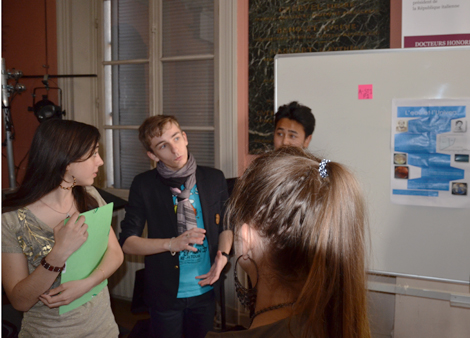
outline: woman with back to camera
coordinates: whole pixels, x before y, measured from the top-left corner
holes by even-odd
[[[66,305],[80,297],[114,273],[123,261],[123,255],[112,228],[110,230],[107,250],[98,267],[86,279],[60,284],[62,270],[68,257],[86,241],[88,237],[86,219],[78,214],[106,204],[92,185],[99,169],[103,162],[98,152],[100,135],[98,129],[90,125],[73,121],[54,119],[43,122],[37,129],[32,142],[26,174],[19,190],[3,203],[3,209],[13,210],[2,214],[2,282],[7,295],[14,308],[24,312],[21,329],[19,337],[117,337],[119,333],[110,306],[109,294],[107,286],[90,301],[75,309],[59,316],[59,306]],[[64,220],[70,217],[69,221],[64,227]]]
[[[290,337],[343,338],[370,337],[366,306],[365,239],[365,207],[358,183],[352,174],[341,164],[319,159],[299,148],[284,147],[272,152],[264,154],[253,161],[236,185],[226,213],[227,225],[234,228],[237,262],[234,268],[239,264],[248,275],[254,287],[248,290],[240,284],[235,273],[237,296],[243,304],[251,309],[251,325],[249,330],[220,333],[221,337]],[[218,337],[219,334],[209,333],[207,337]]]

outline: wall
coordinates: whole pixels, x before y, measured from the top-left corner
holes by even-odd
[[[446,300],[415,297],[400,295],[396,295],[395,310],[395,320],[394,333],[393,337],[398,338],[416,337],[417,338],[439,338],[443,337],[450,338],[465,338],[470,336],[470,308],[466,307],[461,307]],[[438,290],[435,292],[448,292],[456,295],[461,294],[467,296],[470,294],[469,286],[450,283],[446,283],[407,278],[397,278],[397,284],[404,285],[408,288],[416,288],[428,291],[431,290]]]
[[[390,3],[390,48],[401,48],[401,29],[402,5],[402,1],[391,0]]]
[[[56,4],[55,0],[38,1],[22,0],[2,1],[2,56],[5,60],[6,69],[17,69],[22,71],[24,75],[43,75],[47,72],[44,65],[49,64],[48,74],[57,74],[57,51]],[[14,127],[13,155],[16,167],[21,163],[16,179],[20,183],[24,175],[27,163],[27,158],[22,162],[30,147],[33,135],[39,123],[33,113],[26,109],[33,104],[32,94],[35,87],[44,87],[40,78],[36,79],[21,78],[19,82],[26,86],[26,91],[15,97],[11,103],[11,114]],[[8,170],[8,164],[6,158],[6,147],[2,147],[2,189],[9,189]],[[58,104],[56,91],[51,90],[50,100]],[[46,61],[46,26],[45,22],[46,6],[47,8],[47,50],[48,56]],[[51,79],[49,85],[53,87],[57,87],[56,79]],[[36,91],[39,95],[35,101],[41,100],[41,95],[46,91]],[[2,123],[2,136],[5,130]],[[13,83],[10,79],[9,84]]]
[[[249,35],[248,29],[249,24],[248,20],[249,14],[249,0],[238,0],[237,7],[238,5],[237,28],[237,41],[238,39],[237,55],[238,79],[237,77],[238,109],[238,176],[241,176],[248,165],[255,157],[255,155],[249,155],[248,134],[249,130],[248,123],[248,116],[249,112],[248,107],[248,81],[248,69],[249,61],[248,57]]]

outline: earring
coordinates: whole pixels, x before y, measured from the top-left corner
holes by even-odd
[[[256,269],[257,274],[257,278],[256,285],[249,289],[243,286],[240,282],[237,275],[237,266],[238,260],[243,256],[239,256],[236,261],[234,269],[234,280],[237,297],[242,305],[247,308],[252,312],[254,311],[254,307],[256,302],[257,292],[257,286],[259,278],[259,274],[257,265],[255,261],[250,257],[246,256],[254,265]]]
[[[76,178],[73,176],[72,175],[73,181],[73,182],[71,186],[69,187],[64,187],[60,184],[59,186],[61,186],[59,187],[65,190],[70,190],[76,186]]]

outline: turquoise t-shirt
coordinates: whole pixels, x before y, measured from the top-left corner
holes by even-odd
[[[205,274],[211,269],[210,256],[207,238],[205,238],[202,245],[194,245],[198,250],[197,252],[187,251],[183,251],[179,253],[180,271],[180,277],[177,298],[187,298],[201,295],[213,289],[213,287],[209,285],[202,287],[198,284],[199,280],[194,277]],[[190,191],[189,200],[196,213],[197,227],[204,229],[204,222],[202,213],[202,209],[196,184]],[[177,204],[177,200],[176,196],[173,196],[173,202],[175,206]],[[183,189],[184,185],[180,188]]]

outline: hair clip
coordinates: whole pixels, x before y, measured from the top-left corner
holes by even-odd
[[[323,159],[320,164],[318,169],[319,173],[322,178],[328,177],[328,173],[326,169],[326,164],[330,162],[332,162],[331,161],[327,159]]]

